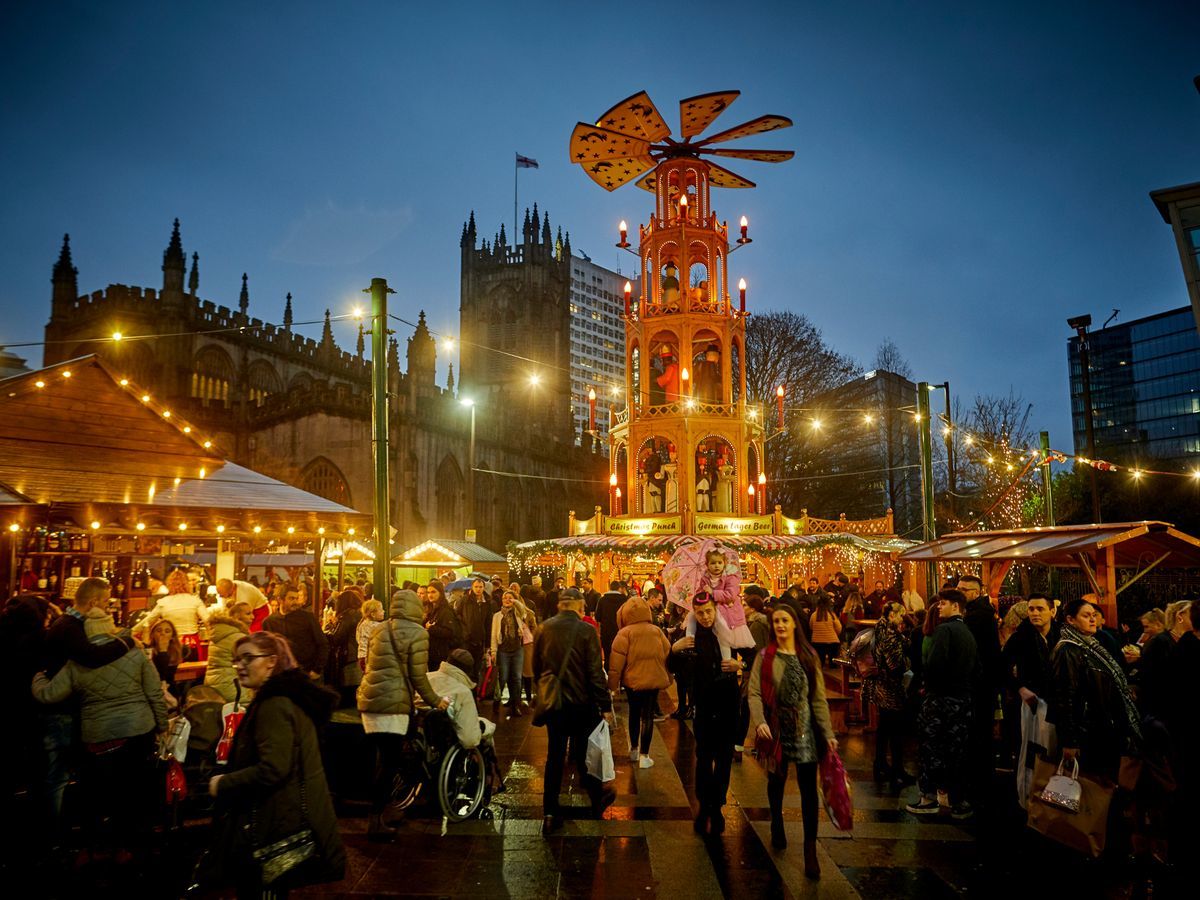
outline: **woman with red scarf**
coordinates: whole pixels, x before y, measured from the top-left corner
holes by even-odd
[[[755,660],[749,679],[749,705],[761,762],[767,770],[772,844],[778,850],[788,846],[782,816],[782,804],[789,762],[794,765],[801,797],[804,838],[804,868],[806,877],[819,879],[820,871],[816,851],[818,808],[817,785],[817,763],[827,749],[837,749],[825,693],[824,682],[817,654],[798,626],[801,617],[788,603],[779,603],[771,613],[772,639]]]

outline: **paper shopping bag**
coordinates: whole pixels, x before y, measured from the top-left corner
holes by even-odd
[[[1028,823],[1030,827],[1049,838],[1088,856],[1099,857],[1105,848],[1109,810],[1115,786],[1104,780],[1081,774],[1078,780],[1081,788],[1079,812],[1070,812],[1060,807],[1042,801],[1039,795],[1058,771],[1057,764],[1038,758],[1035,767],[1028,811]]]

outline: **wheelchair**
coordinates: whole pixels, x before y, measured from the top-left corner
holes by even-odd
[[[415,726],[410,732],[410,764],[403,767],[394,780],[390,805],[393,810],[403,810],[412,806],[423,796],[435,802],[447,822],[458,823],[473,818],[490,819],[491,782],[488,764],[480,747],[466,749],[458,743],[451,718],[444,710],[417,709]]]

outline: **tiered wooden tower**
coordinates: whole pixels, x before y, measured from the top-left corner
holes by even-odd
[[[626,408],[615,415],[610,428],[610,517],[680,516],[681,531],[699,532],[697,512],[742,517],[766,512],[764,443],[768,434],[763,410],[746,403],[744,282],[734,296],[729,284],[728,255],[749,242],[745,220],[731,249],[728,224],[719,221],[710,203],[710,187],[749,188],[754,183],[704,158],[700,154],[777,162],[792,158],[792,151],[708,149],[708,145],[792,125],[784,116],[764,116],[703,140],[696,137],[739,95],[734,90],[681,100],[681,140],[671,139],[669,129],[645,92],[621,101],[594,124],[580,123],[571,136],[571,160],[609,191],[639,177],[637,184],[655,195],[655,207],[648,224],[638,228],[639,297],[626,290]],[[620,247],[630,248],[622,226]]]

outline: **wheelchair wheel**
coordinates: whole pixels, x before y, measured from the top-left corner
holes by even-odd
[[[465,821],[476,814],[484,802],[487,786],[487,769],[482,753],[476,748],[468,750],[456,745],[448,750],[443,759],[437,779],[438,800],[444,816],[451,822]]]

